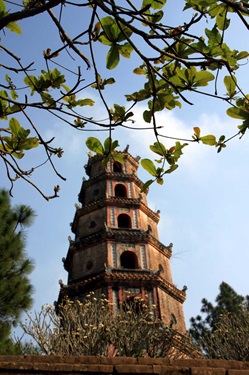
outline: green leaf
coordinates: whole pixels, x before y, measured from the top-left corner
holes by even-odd
[[[229,97],[233,97],[236,93],[236,86],[237,80],[235,76],[234,75],[230,76],[231,75],[224,77],[224,83],[227,90],[227,94]]]
[[[113,44],[113,41],[110,41],[106,35],[102,33],[101,33],[98,38],[98,39],[101,43],[105,45],[109,45],[109,46]]]
[[[220,33],[216,27],[215,26],[211,29],[213,30],[206,29],[208,28],[205,29],[205,33],[208,38],[208,44],[210,48],[212,48],[216,46],[218,46],[220,47],[222,40],[221,34]]]
[[[239,129],[241,134],[244,135],[247,130],[248,130],[249,126],[249,121],[248,119],[244,121],[243,120],[242,125],[239,125],[238,128]]]
[[[120,163],[124,163],[125,161],[124,155],[122,153],[118,153],[114,152],[113,154],[112,152],[112,158],[116,161]]]
[[[5,1],[1,0],[0,1],[0,14],[2,18],[3,16],[6,11],[6,6]]]
[[[141,66],[139,67],[134,69],[133,72],[135,74],[142,75],[147,74],[147,69],[146,71],[145,67]]]
[[[149,13],[149,9],[146,14],[147,20],[152,23],[156,23],[160,21],[163,17],[164,15],[163,11],[159,11],[154,13],[148,14]],[[143,23],[146,25],[146,22]]]
[[[163,144],[159,142],[155,142],[154,145],[150,145],[150,147],[151,151],[152,151],[157,154],[161,156],[165,156],[167,152],[167,150]]]
[[[122,56],[126,58],[130,58],[130,55],[133,50],[133,47],[128,43],[126,43],[122,45],[118,45],[118,48],[119,52]]]
[[[141,192],[145,192],[148,188],[154,181],[155,180],[149,180],[147,181],[143,184],[143,185],[141,189]]]
[[[118,65],[119,61],[119,50],[117,45],[112,45],[112,46],[108,52],[107,55],[106,62],[106,66],[109,70],[113,69]]]
[[[248,58],[249,54],[247,51],[243,51],[239,52],[236,56],[237,61],[238,60]]]
[[[108,84],[114,84],[115,83],[115,79],[111,77],[112,78],[105,79],[103,80],[103,84],[104,86]]]
[[[227,6],[223,5],[225,4],[220,4],[218,7],[217,4],[214,4],[212,8],[215,12],[216,16],[216,24],[219,30],[225,30],[229,27],[230,23],[230,21],[231,20],[227,19]],[[211,9],[210,14],[212,14],[212,10]]]
[[[114,107],[115,111],[113,111],[121,117],[124,116],[125,112],[125,106],[121,106],[117,104],[114,104]]]
[[[212,146],[216,145],[217,141],[216,143],[216,139],[214,135],[208,135],[200,137],[200,139],[202,142],[204,144]]]
[[[165,5],[167,0],[143,0],[142,7],[143,8],[144,8],[150,5],[152,9],[156,10],[157,9],[162,9]]]
[[[107,38],[110,42],[115,42],[120,32],[120,31],[115,21],[115,19],[109,16],[105,17],[100,20],[100,23]]]
[[[229,116],[236,119],[244,119],[248,117],[249,117],[249,113],[246,112],[242,109],[238,107],[231,107],[229,108],[228,108],[226,112],[228,116]]]
[[[173,154],[175,163],[183,153],[182,150],[184,147],[188,145],[188,143],[181,144],[180,142],[176,142],[175,145],[174,151]]]
[[[201,71],[197,71],[197,69],[193,66],[189,68],[177,68],[174,76],[170,77],[170,81],[175,85],[184,88],[191,89],[189,88],[194,88],[200,86],[207,86],[209,81],[213,80],[214,79],[214,75],[210,72],[202,70]]]
[[[109,137],[105,139],[104,144],[104,152],[106,155],[110,153],[112,150],[112,138]]]
[[[149,159],[142,159],[141,162],[142,167],[153,176],[157,177],[157,170],[153,162]]]
[[[63,87],[67,93],[71,90],[68,86],[63,83],[62,85],[61,83],[61,87]]]
[[[15,118],[11,118],[9,122],[9,127],[13,136],[18,137],[19,133],[19,132],[21,128],[19,121]]]
[[[116,141],[113,141],[111,147],[112,151],[114,151],[118,146],[119,148],[119,145],[118,140],[114,140]]]
[[[10,94],[12,99],[15,100],[18,98],[18,95],[16,91],[14,90],[10,90]]]
[[[152,112],[148,110],[147,110],[143,112],[143,118],[145,122],[150,123],[151,121],[152,116]]]
[[[22,33],[22,31],[19,25],[15,22],[9,22],[6,27],[12,32],[16,32],[14,33],[21,35]]]
[[[194,84],[194,87],[199,86],[207,86],[209,81],[211,81],[215,79],[214,75],[210,72],[202,70],[202,71],[197,72]]]
[[[21,143],[20,148],[23,150],[28,150],[39,146],[39,142],[38,138],[34,137],[29,137],[31,138],[28,138],[24,141]]]
[[[86,144],[87,146],[90,150],[95,152],[100,155],[104,155],[104,149],[101,143],[97,138],[93,137],[89,137],[88,139],[87,137]]]
[[[125,120],[125,106],[121,106],[117,104],[114,104],[114,109],[110,109],[110,113],[112,114],[112,120],[116,123]]]
[[[85,99],[81,99],[76,101],[76,105],[83,106],[87,106],[85,105],[92,106],[93,106],[95,102],[91,99],[87,98]]]
[[[127,40],[127,38],[129,38],[132,34],[133,33],[131,29],[127,26],[122,24],[123,23],[119,23],[119,25],[117,25],[118,31],[118,35],[116,39],[116,42],[120,43],[121,42]]]
[[[31,89],[31,96],[34,95],[35,91],[36,86],[37,88],[36,82],[37,84],[37,80],[35,76],[31,75],[24,77],[24,83],[30,87]]]
[[[169,169],[164,172],[168,174],[169,174],[176,170],[178,167],[178,165],[176,164],[172,164],[174,165],[171,165]]]
[[[20,159],[22,159],[24,155],[24,152],[22,151],[16,151],[18,152],[13,152],[12,154],[15,158]]]

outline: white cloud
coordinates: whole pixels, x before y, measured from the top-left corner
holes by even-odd
[[[199,126],[203,135],[210,134],[217,134],[222,135],[225,131],[225,125],[221,119],[216,115],[203,114],[193,122],[183,121],[176,117],[173,111],[165,111],[157,114],[157,124],[164,127],[158,131],[163,136],[173,137],[183,141],[180,142],[190,144],[182,150],[184,154],[181,158],[179,162],[181,166],[187,168],[189,172],[200,168],[200,166],[207,162],[208,162],[210,168],[210,159],[212,159],[212,154],[216,156],[216,149],[206,145],[188,142],[186,141],[192,139],[193,129],[194,126]],[[141,154],[142,157],[151,157],[156,159],[156,155],[148,150],[150,145],[157,141],[152,130],[135,130],[129,134],[129,139],[138,154]],[[139,128],[149,126],[142,120],[142,113],[146,108],[142,106],[137,106],[135,114],[136,126]],[[160,141],[164,143],[166,147],[170,147],[174,145],[175,141],[174,139],[168,139],[164,137],[160,137]]]

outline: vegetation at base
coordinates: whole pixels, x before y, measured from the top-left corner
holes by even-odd
[[[4,190],[0,190],[0,354],[20,354],[20,345],[13,342],[10,336],[12,327],[15,326],[20,317],[22,312],[31,307],[32,303],[32,297],[33,289],[28,276],[33,269],[33,263],[27,256],[25,252],[25,229],[31,225],[34,218],[34,212],[29,206],[19,205],[12,208],[8,192]]]
[[[201,312],[206,315],[204,319],[202,315],[190,319],[191,325],[189,330],[189,334],[195,345],[200,348],[205,358],[213,358],[229,360],[249,361],[249,295],[244,296],[237,294],[227,283],[222,282],[219,288],[220,292],[216,298],[216,305],[215,305],[203,298]]]
[[[145,184],[144,190],[155,181],[162,185],[166,176],[176,170],[183,148],[192,143],[199,143],[215,147],[219,153],[225,148],[230,140],[236,137],[241,138],[246,134],[249,126],[249,96],[239,81],[237,72],[243,69],[249,56],[248,51],[235,49],[229,46],[229,33],[235,26],[237,34],[248,33],[249,6],[247,1],[231,0],[178,0],[183,12],[175,12],[174,17],[168,20],[167,16],[174,6],[175,0],[149,0],[116,2],[88,0],[75,3],[60,0],[41,2],[27,0],[17,3],[0,0],[0,28],[3,32],[1,41],[2,67],[0,98],[0,118],[3,124],[0,128],[0,158],[12,190],[15,180],[20,178],[31,184],[48,200],[58,196],[59,186],[55,185],[53,194],[47,195],[30,179],[42,164],[48,163],[59,178],[64,178],[56,169],[53,156],[62,157],[63,148],[54,146],[54,137],[47,140],[42,130],[42,113],[51,119],[51,134],[53,120],[60,121],[80,132],[106,131],[109,147],[103,146],[96,137],[89,137],[87,144],[91,149],[94,138],[101,144],[94,143],[106,160],[114,155],[115,146],[111,141],[115,129],[124,128],[129,132],[150,131],[154,137],[150,149],[156,154],[157,160],[143,159],[141,164],[152,177]],[[227,107],[227,115],[241,121],[232,136],[211,134],[202,134],[201,126],[190,130],[188,139],[179,139],[178,135],[169,136],[161,131],[162,125],[157,118],[159,112],[172,110],[196,103],[203,94],[207,100],[223,101]],[[38,20],[40,16],[48,28],[55,30],[45,50],[40,53],[41,59],[24,63],[23,59],[26,55],[17,55],[15,49],[9,50],[9,35],[15,36],[16,46],[22,41],[21,19],[28,30],[30,17]],[[109,104],[109,88],[116,86],[117,92],[121,92],[123,77],[117,69],[124,69],[126,82],[132,82],[136,76],[141,78],[135,91],[129,93],[129,85],[120,103]],[[44,152],[44,163],[33,165],[33,157],[29,159],[30,167],[22,168],[21,160],[33,150],[41,148]],[[137,103],[147,106],[143,113],[145,128],[138,127],[133,119]],[[97,118],[94,99],[97,95],[101,102],[101,112],[106,112],[101,119]],[[80,24],[67,22],[72,19],[81,19]],[[30,37],[37,47],[38,42],[30,32]],[[33,50],[31,40],[24,41]],[[35,23],[40,29],[40,22]],[[106,57],[103,62],[103,52]]]
[[[142,357],[146,356],[153,357],[159,357],[180,358],[186,355],[196,357],[196,352],[195,347],[191,346],[188,338],[179,334],[172,328],[166,327],[164,323],[154,317],[155,311],[155,306],[149,307],[147,303],[141,297],[135,297],[129,300],[129,293],[126,300],[118,311],[112,311],[116,308],[103,295],[97,299],[92,291],[81,301],[77,301],[73,302],[67,299],[56,308],[48,305],[43,306],[41,311],[34,314],[29,314],[26,320],[22,325],[24,332],[31,336],[44,354],[65,355],[88,355]]]
[[[249,361],[249,312],[247,307],[242,306],[240,310],[236,313],[231,313],[227,312],[221,315],[219,321],[216,325],[215,330],[211,336],[206,338],[206,356],[209,358],[215,358],[219,359],[228,360]]]

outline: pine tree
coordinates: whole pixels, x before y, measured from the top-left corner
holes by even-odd
[[[196,344],[202,349],[203,353],[207,354],[210,340],[213,334],[217,329],[221,321],[222,321],[223,315],[228,313],[231,315],[239,315],[245,310],[249,310],[249,295],[245,296],[239,295],[235,291],[231,286],[224,282],[222,282],[219,287],[220,292],[216,298],[216,305],[214,305],[205,298],[202,299],[201,313],[205,314],[205,319],[203,316],[199,315],[190,319],[191,326],[189,330],[189,334],[195,344]]]
[[[15,326],[23,310],[31,307],[32,303],[32,296],[33,289],[28,276],[33,269],[33,263],[27,256],[25,252],[25,228],[29,227],[32,223],[35,215],[33,210],[29,206],[19,205],[12,208],[8,192],[4,190],[0,190],[0,354],[12,354],[15,350],[15,346],[10,338],[11,328]]]

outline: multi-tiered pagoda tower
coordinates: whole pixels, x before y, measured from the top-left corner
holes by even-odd
[[[158,212],[152,211],[147,204],[146,193],[141,193],[141,188],[143,184],[137,175],[138,162],[139,158],[135,158],[128,152],[124,150],[125,163],[111,161],[104,167],[100,157],[89,155],[89,159],[85,169],[89,179],[84,179],[79,196],[79,201],[82,206],[77,208],[72,225],[72,231],[75,235],[75,239],[71,240],[67,256],[63,259],[65,268],[68,273],[68,285],[61,285],[59,301],[66,295],[72,299],[82,299],[90,291],[94,291],[97,297],[104,293],[113,304],[115,310],[121,309],[124,300],[128,297],[142,296],[150,305],[155,305],[157,317],[163,320],[166,324],[175,328],[182,334],[186,331],[182,304],[186,298],[185,289],[180,290],[173,284],[170,266],[170,258],[172,254],[172,244],[166,246],[159,241],[157,225],[160,217]]]

